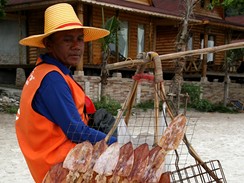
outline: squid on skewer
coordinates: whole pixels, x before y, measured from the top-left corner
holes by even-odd
[[[113,176],[110,178],[109,183],[115,183],[122,182],[124,178],[128,177],[129,176],[131,171],[133,167],[134,161],[134,153],[133,146],[131,142],[129,142],[125,144],[120,148],[120,150],[118,162],[113,173]]]
[[[87,141],[85,141],[81,143],[76,145],[68,154],[65,159],[63,163],[63,167],[69,170],[69,174],[67,176],[67,182],[73,182],[80,177],[81,174],[86,172],[91,161],[92,157],[93,147],[91,143]]]
[[[105,139],[104,139],[100,141],[95,144],[93,149],[92,158],[92,159],[89,165],[87,172],[85,172],[82,176],[82,183],[88,183],[95,182],[95,177],[96,175],[94,171],[93,172],[93,168],[97,160],[101,155],[108,147],[107,143],[106,143]]]
[[[119,155],[120,147],[118,142],[114,142],[116,143],[111,144],[101,155],[97,160],[93,168],[93,172],[94,171],[98,174],[95,179],[96,179],[97,182],[102,183],[106,183],[107,181],[107,177],[112,175],[117,163],[119,158]]]
[[[84,142],[76,145],[68,154],[63,163],[60,163],[52,167],[45,177],[43,183],[67,182],[84,183],[93,182],[106,183],[104,182],[113,183],[169,183],[169,176],[164,171],[164,162],[167,151],[176,150],[184,136],[186,123],[186,119],[184,115],[180,114],[174,118],[165,131],[163,136],[159,141],[158,145],[149,150],[148,144],[144,143],[133,149],[132,143],[130,142],[121,146],[116,142],[109,146],[108,147],[105,140],[98,142],[93,146],[90,142]]]

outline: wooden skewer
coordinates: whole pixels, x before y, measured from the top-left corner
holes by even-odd
[[[187,135],[184,135],[183,140],[183,141],[186,145],[187,147],[189,152],[200,165],[205,169],[214,180],[218,183],[222,183],[219,179],[212,171],[203,161],[191,145],[188,140],[186,136]]]
[[[159,121],[158,123],[159,116],[159,98],[157,92],[158,88],[158,84],[155,84],[154,87],[155,88],[154,91],[155,89],[154,95],[155,99],[154,104],[154,112],[155,118],[153,119],[155,119],[154,123],[155,121],[154,130],[154,144],[158,144],[158,133],[159,135],[158,130]]]

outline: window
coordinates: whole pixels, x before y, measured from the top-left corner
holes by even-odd
[[[205,6],[205,0],[201,0],[200,2],[201,8],[204,8]]]
[[[213,35],[209,35],[208,38],[208,47],[214,47],[214,36]],[[214,61],[214,53],[210,53],[208,54],[207,55],[207,62]]]
[[[193,50],[193,38],[192,34],[189,34],[187,45],[187,50]]]
[[[121,55],[127,58],[128,56],[128,22],[126,21],[120,21],[120,30],[118,32],[118,47],[119,55]],[[111,51],[116,51],[116,49],[115,44],[110,44],[110,47]]]
[[[144,25],[140,24],[138,25],[137,36],[137,53],[140,53],[144,51],[144,33],[145,35]]]
[[[208,35],[208,43],[207,47],[214,47],[215,45],[215,36],[213,35]],[[214,60],[214,53],[208,53],[207,56],[207,62],[213,62]],[[201,48],[204,48],[204,36],[205,35],[201,34]],[[202,53],[200,59],[203,59],[203,55]]]

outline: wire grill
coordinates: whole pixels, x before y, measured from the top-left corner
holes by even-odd
[[[211,172],[215,174],[217,178],[219,179],[215,180],[209,174],[202,166],[201,164],[192,165],[178,170],[173,171],[170,176],[171,176],[172,183],[216,183],[214,182],[221,183],[226,183],[226,181],[222,167],[219,161],[217,160],[213,160],[211,161],[205,162],[205,166],[206,165],[210,168]]]
[[[133,108],[131,117],[128,124],[127,129],[129,133],[124,134],[119,141],[121,145],[126,143],[128,141],[132,141],[134,148],[146,142],[149,146],[149,148],[152,148],[154,140],[154,136],[155,118],[154,109],[149,109],[145,111],[139,109]],[[166,171],[174,170],[178,167],[184,167],[188,165],[189,161],[188,162],[189,153],[187,147],[182,141],[178,147],[177,151],[170,151],[167,155],[165,163],[165,167]],[[192,140],[196,124],[197,124],[198,118],[199,117],[189,116],[187,118],[188,120],[186,126],[186,134],[190,142]],[[160,111],[160,114],[158,118],[158,122],[163,122],[158,125],[159,134],[157,139],[160,139],[163,133],[170,121],[170,118],[164,115],[163,111]],[[119,129],[121,128],[120,123],[117,128]],[[176,164],[177,161],[177,165]]]
[[[226,181],[223,170],[219,161],[215,160],[209,161],[204,163],[209,169],[207,170],[192,157],[189,152],[187,145],[182,141],[178,147],[177,150],[169,152],[165,160],[165,172],[169,172],[172,183],[221,183],[226,183]],[[134,148],[141,144],[146,143],[149,145],[149,148],[152,148],[154,144],[153,143],[154,138],[153,138],[155,122],[155,117],[154,110],[152,109],[145,111],[138,109],[133,108],[131,117],[127,127],[129,134],[125,134],[138,138],[134,138],[126,139],[133,142]],[[185,134],[188,139],[189,144],[192,140],[197,122],[199,118],[196,116],[187,116],[188,121],[187,121]],[[170,121],[170,117],[164,116],[165,115],[161,110],[159,117],[158,116],[159,121],[165,121],[165,123],[158,124],[158,128],[162,130],[161,134],[166,128]],[[217,177],[211,177],[213,173]],[[157,137],[160,139],[160,135]],[[126,142],[120,142],[123,144]]]

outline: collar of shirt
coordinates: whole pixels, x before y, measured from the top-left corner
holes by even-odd
[[[41,54],[40,57],[42,60],[44,62],[48,64],[51,64],[57,66],[65,75],[69,75],[68,74],[72,77],[72,75],[70,69],[69,69],[59,61],[52,57],[51,57],[47,54]]]

